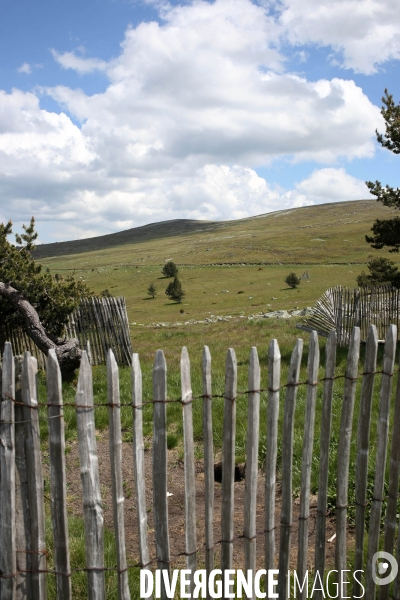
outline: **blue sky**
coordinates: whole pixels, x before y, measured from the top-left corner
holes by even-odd
[[[167,219],[186,218],[218,220],[239,218],[292,207],[368,197],[366,178],[398,186],[399,158],[376,145],[375,129],[384,130],[380,109],[385,86],[400,101],[400,3],[394,0],[224,0],[175,3],[127,0],[91,0],[62,2],[58,0],[0,0],[0,219],[12,219],[17,229],[34,214],[42,243],[91,236]]]

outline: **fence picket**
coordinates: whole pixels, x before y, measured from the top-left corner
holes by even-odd
[[[0,573],[4,576],[0,577],[0,597],[9,600],[14,600],[16,592],[16,545],[15,540],[16,536],[15,527],[15,446],[14,423],[15,373],[14,359],[10,342],[6,342],[4,349],[2,365],[2,392],[0,410],[0,494],[1,517],[0,522]]]
[[[368,332],[367,336],[360,404],[360,408],[358,424],[357,448],[356,471],[357,469],[356,488],[356,512],[355,551],[354,570],[361,570],[363,563],[366,503],[368,468],[369,443],[372,400],[377,358],[378,344],[377,330],[375,325],[371,325]],[[353,596],[359,596],[361,592],[361,585],[356,581],[354,581],[353,590]]]
[[[336,332],[332,331],[329,335],[325,348],[325,376],[322,407],[320,441],[320,461],[317,508],[314,571],[319,574],[323,582],[325,567],[326,543],[326,522],[327,500],[329,465],[329,451],[331,431],[332,413],[333,385],[333,380],[335,372],[336,360]],[[315,600],[321,600],[322,596],[322,590],[316,589],[314,595]]]
[[[45,600],[47,596],[46,591],[46,555],[44,500],[44,493],[40,445],[40,437],[39,416],[37,394],[37,359],[30,356],[30,352],[25,352],[22,368],[21,387],[22,401],[24,405],[25,439],[27,462],[31,539],[31,546],[30,550],[32,554],[31,562],[32,570],[32,592],[34,600]]]
[[[293,449],[294,423],[295,407],[303,346],[303,340],[299,338],[292,353],[288,375],[284,412],[283,435],[285,442],[282,446],[282,500],[280,520],[281,527],[280,534],[279,571],[278,580],[279,600],[287,600],[287,576],[289,567],[291,542],[292,514],[292,471]]]
[[[388,438],[390,405],[397,337],[397,329],[395,325],[390,325],[386,336],[380,394],[380,407],[377,431],[377,447],[374,486],[369,525],[368,548],[367,566],[365,575],[366,579],[365,596],[366,600],[373,600],[375,597],[375,584],[372,578],[373,570],[372,559],[374,554],[378,551],[380,527],[384,485]]]
[[[383,547],[384,551],[394,554],[395,536],[397,516],[397,506],[399,485],[400,463],[400,445],[398,441],[400,438],[400,377],[398,377],[397,382],[393,420],[392,437],[391,435],[392,442],[389,469],[389,482],[387,500],[387,504],[385,520],[384,543]],[[385,585],[381,587],[381,592],[380,596],[381,600],[387,600],[389,593],[389,585]],[[398,592],[395,588],[394,597],[398,599]],[[399,581],[400,575],[398,575],[397,582]]]
[[[256,568],[256,519],[257,497],[258,465],[259,435],[260,387],[260,367],[256,347],[251,348],[248,373],[248,386],[249,390],[248,399],[248,411],[246,449],[245,500],[244,505],[244,550],[245,572],[250,570],[255,574]],[[256,598],[254,589],[252,599]]]
[[[338,450],[337,483],[336,512],[336,535],[335,558],[335,568],[340,573],[346,569],[347,548],[346,539],[347,504],[348,500],[348,482],[351,438],[355,396],[357,380],[360,340],[360,329],[354,326],[350,341],[348,359],[345,374],[345,383],[339,437]]]
[[[82,492],[86,553],[88,592],[88,600],[105,600],[104,555],[103,520],[102,503],[101,499],[95,431],[92,376],[92,371],[85,350],[82,355],[76,395],[76,412]]]
[[[49,436],[50,478],[51,512],[52,518],[54,557],[54,566],[57,573],[56,577],[57,599],[62,600],[72,600],[70,566],[67,510],[66,501],[67,497],[65,451],[65,439],[62,392],[61,375],[55,352],[52,348],[49,352],[47,360],[47,393]]]
[[[24,409],[22,401],[21,384],[22,368],[23,356],[14,356],[15,370],[15,405],[14,409],[15,417],[15,475],[16,479],[15,494],[16,516],[16,548],[23,551],[17,552],[16,561],[17,576],[16,587],[16,600],[24,600],[32,597],[32,587],[31,583],[32,575],[31,552],[30,511],[28,483],[28,472],[25,442],[25,426]]]
[[[315,411],[316,403],[316,382],[318,381],[319,361],[320,356],[317,333],[314,331],[310,335],[307,375],[306,409],[305,418],[305,426],[303,442],[301,477],[300,502],[299,526],[297,570],[300,580],[303,581],[307,570],[308,528],[309,515],[311,467],[314,436]],[[309,591],[304,588],[299,592],[299,600],[304,600]]]
[[[269,345],[268,360],[268,394],[266,454],[265,501],[265,570],[275,569],[275,499],[276,477],[277,447],[278,422],[279,410],[280,367],[281,357],[278,342],[274,338]]]
[[[221,548],[221,569],[224,571],[232,568],[233,546],[233,525],[234,503],[234,480],[235,458],[236,424],[236,405],[237,383],[237,364],[235,351],[231,347],[228,351],[226,359],[226,369],[224,399],[223,435],[222,478],[221,526],[222,539]]]
[[[193,576],[196,570],[197,562],[196,552],[197,548],[196,523],[196,500],[195,477],[194,452],[193,429],[191,377],[190,372],[190,362],[187,348],[183,346],[181,356],[181,379],[184,445],[184,467],[185,489],[185,506],[186,560],[187,569],[191,571],[190,582],[190,594],[193,594],[194,584]]]
[[[202,415],[203,421],[204,474],[205,482],[205,566],[208,575],[214,568],[214,546],[213,525],[214,503],[214,450],[212,420],[212,393],[211,370],[211,355],[208,347],[204,345],[202,356],[202,379],[203,411]],[[207,599],[210,599],[208,587],[207,589]]]
[[[113,352],[109,348],[107,359],[108,414],[109,416],[109,441],[111,474],[113,507],[114,529],[116,544],[118,575],[118,594],[119,600],[130,600],[130,594],[129,590],[125,542],[124,513],[124,497],[122,467],[122,448],[120,394],[119,385],[118,367]]]
[[[153,495],[154,521],[158,569],[167,571],[170,576],[170,560],[167,493],[167,450],[166,427],[166,408],[167,392],[166,375],[167,369],[164,354],[160,349],[156,354],[153,371],[153,392],[154,404],[153,427]],[[165,600],[167,596],[164,581],[161,583],[161,599]]]
[[[145,570],[149,562],[149,554],[147,532],[147,512],[146,505],[145,488],[143,484],[145,480],[144,469],[144,452],[143,429],[142,377],[142,375],[138,353],[134,353],[132,357],[132,399],[133,421],[133,454],[135,485],[137,508],[139,547],[140,563]]]

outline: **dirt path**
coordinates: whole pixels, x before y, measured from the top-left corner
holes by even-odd
[[[185,550],[184,485],[184,467],[175,451],[168,451],[168,491],[171,495],[168,500],[170,545],[173,568],[182,568],[185,563],[184,556],[173,558]],[[125,497],[125,526],[128,561],[131,565],[139,560],[136,506],[133,471],[132,444],[123,443],[123,474]],[[101,434],[97,442],[98,455],[105,524],[107,528],[113,529],[109,450],[108,440],[105,434]],[[82,515],[81,482],[80,484],[78,443],[73,442],[67,455],[67,474],[69,513],[78,516]],[[204,565],[204,476],[202,461],[197,461],[196,466],[196,507],[198,546],[198,566]],[[265,477],[260,471],[258,481],[257,510],[257,568],[263,568],[264,538],[264,493]],[[152,453],[149,449],[145,453],[145,468],[146,496],[148,511],[148,531],[151,558],[155,558],[155,549],[152,504]],[[245,489],[245,480],[235,483],[234,538],[243,534],[243,520]],[[316,503],[317,497],[310,498],[311,512],[309,527],[309,568],[312,569],[314,558]],[[297,553],[298,519],[299,500],[295,499],[293,509],[291,568],[296,569]],[[214,541],[220,540],[221,495],[221,484],[215,482]],[[234,568],[244,568],[243,539],[234,542]],[[327,565],[333,565],[334,557],[334,542],[327,544]],[[278,484],[278,489],[275,516],[277,527],[280,519],[280,490]],[[327,524],[327,540],[334,534],[334,520],[330,517]],[[220,546],[216,544],[215,557],[216,567],[219,563]],[[277,551],[279,547],[279,527],[276,531]]]

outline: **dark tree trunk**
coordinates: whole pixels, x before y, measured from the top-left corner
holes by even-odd
[[[40,350],[47,356],[49,349],[54,349],[56,353],[63,377],[69,374],[79,367],[82,352],[79,346],[79,341],[74,338],[67,341],[48,335],[40,321],[39,315],[33,306],[25,299],[23,295],[10,285],[0,282],[0,295],[7,299],[22,315],[24,319],[26,332]]]

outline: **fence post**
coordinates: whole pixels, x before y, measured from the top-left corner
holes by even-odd
[[[166,570],[170,576],[170,560],[167,493],[167,456],[166,421],[166,406],[167,394],[166,373],[167,369],[164,354],[160,349],[156,354],[153,371],[153,393],[154,405],[153,428],[153,491],[154,523],[158,569]],[[166,600],[167,596],[163,579],[161,585],[161,600]]]
[[[81,360],[76,397],[76,411],[82,493],[85,536],[87,577],[88,585],[88,600],[105,600],[104,553],[103,526],[103,518],[98,466],[98,460],[96,443],[93,398],[92,371],[85,351],[83,351]]]
[[[325,348],[325,358],[326,358],[324,387],[321,420],[320,445],[320,462],[318,492],[316,527],[315,556],[315,573],[318,573],[323,583],[324,578],[326,546],[326,525],[327,495],[329,468],[329,451],[331,431],[333,387],[336,362],[336,332],[333,330],[329,335]],[[315,600],[321,600],[322,596],[322,590],[316,589],[314,595]]]
[[[383,550],[394,555],[395,536],[397,515],[397,507],[399,484],[400,462],[400,446],[399,442],[400,436],[400,377],[398,376],[393,420],[391,453],[390,457],[389,476],[389,484],[386,513],[385,522],[384,543]],[[399,598],[399,592],[400,574],[397,575],[394,586],[394,591],[393,595],[396,600]],[[381,586],[381,600],[385,600],[388,598],[389,586]],[[400,533],[398,532],[399,550],[400,548]],[[398,561],[399,563],[399,556],[397,556]]]
[[[181,354],[181,376],[182,398],[183,423],[184,437],[184,467],[185,489],[185,524],[186,546],[186,563],[187,569],[191,571],[190,580],[190,594],[192,594],[194,589],[194,575],[197,564],[196,507],[195,469],[194,462],[194,447],[193,434],[192,397],[190,363],[187,347],[183,347]]]
[[[298,557],[297,568],[301,581],[303,581],[307,571],[308,530],[310,493],[310,486],[314,432],[315,415],[316,397],[320,356],[317,333],[313,331],[310,336],[307,375],[306,410],[305,417],[305,428],[303,441],[300,498],[299,525],[298,550]],[[304,600],[308,592],[303,585],[299,595],[300,600]]]
[[[203,411],[202,418],[203,428],[204,467],[205,489],[205,565],[207,573],[207,577],[214,568],[214,549],[213,524],[214,502],[214,451],[212,421],[212,394],[211,371],[211,355],[208,347],[204,345],[202,357],[202,377]],[[209,599],[209,591],[207,586],[207,599]]]
[[[268,399],[267,420],[266,441],[267,447],[266,451],[265,484],[265,570],[275,569],[275,500],[276,478],[277,446],[279,406],[281,356],[277,340],[273,339],[270,343],[268,355]]]
[[[107,357],[107,376],[108,398],[109,432],[109,445],[112,489],[114,529],[116,543],[117,562],[118,572],[118,594],[119,600],[130,600],[130,594],[128,586],[128,577],[125,542],[124,515],[124,498],[122,468],[122,452],[120,396],[118,368],[113,352],[109,349]]]
[[[258,464],[259,434],[260,385],[260,367],[256,347],[251,348],[248,373],[248,417],[246,447],[245,501],[244,504],[244,538],[245,572],[251,570],[254,575],[256,571],[256,520],[257,498]],[[252,599],[255,600],[255,593],[253,589]]]
[[[32,587],[31,583],[32,573],[32,566],[31,562],[32,556],[30,552],[31,546],[31,534],[30,529],[31,525],[28,482],[28,472],[25,442],[26,436],[25,432],[24,413],[24,408],[22,404],[21,381],[23,356],[15,356],[15,399],[16,401],[14,409],[15,421],[15,473],[16,481],[15,492],[16,514],[16,548],[18,549],[16,559],[17,576],[16,587],[16,600],[24,600],[32,597]]]
[[[50,480],[51,510],[54,554],[54,567],[57,572],[56,578],[57,600],[72,600],[69,546],[67,509],[66,502],[67,498],[64,417],[62,391],[61,374],[55,351],[50,349],[47,358],[47,374],[46,372],[49,436]]]
[[[357,382],[360,339],[360,329],[356,326],[353,330],[350,341],[345,377],[345,383],[340,428],[338,448],[337,487],[336,510],[336,535],[335,558],[335,569],[340,573],[346,569],[346,532],[348,492],[348,481],[351,437],[355,395]]]
[[[354,571],[362,570],[364,565],[363,555],[364,551],[365,523],[368,468],[369,444],[372,399],[375,376],[378,345],[378,337],[375,325],[370,325],[367,336],[360,403],[360,409],[358,423],[357,446],[356,473],[356,508],[355,541],[356,545],[355,550]],[[353,596],[359,596],[361,591],[361,586],[355,579],[353,587]]]
[[[2,368],[2,391],[0,411],[0,503],[1,510],[0,529],[0,574],[0,599],[14,600],[16,591],[16,552],[15,519],[15,445],[14,422],[15,374],[13,353],[10,342],[6,342],[3,355]]]
[[[132,399],[133,421],[133,455],[138,522],[139,549],[141,566],[144,570],[150,561],[149,556],[147,532],[147,516],[145,490],[144,455],[143,429],[142,424],[143,420],[142,385],[142,374],[138,354],[134,353],[132,357]]]
[[[279,569],[278,586],[279,600],[287,600],[287,575],[289,567],[292,520],[292,472],[293,450],[294,423],[295,407],[303,345],[303,340],[298,338],[292,354],[289,368],[284,411],[284,416],[283,431],[282,435],[285,442],[282,447],[282,501],[280,521],[281,525],[280,534]]]
[[[41,458],[39,416],[37,396],[37,359],[30,356],[30,352],[25,352],[22,370],[21,389],[24,406],[27,463],[31,537],[32,590],[34,599],[45,600],[46,596],[46,571],[47,567],[46,560],[45,525],[44,502],[44,493]]]
[[[383,368],[380,393],[380,404],[379,417],[377,429],[377,446],[374,487],[369,526],[368,549],[368,555],[366,569],[366,591],[365,596],[366,600],[372,600],[375,596],[375,584],[372,578],[372,559],[374,554],[378,551],[381,515],[384,485],[388,438],[390,405],[394,366],[397,337],[397,329],[395,325],[390,325],[387,331],[383,363]]]
[[[221,532],[222,536],[221,551],[221,569],[224,571],[232,568],[233,544],[233,524],[234,502],[234,480],[235,458],[236,422],[237,367],[235,351],[230,348],[227,353],[226,362],[225,388],[224,397],[223,437],[222,454],[222,490],[221,513]]]

